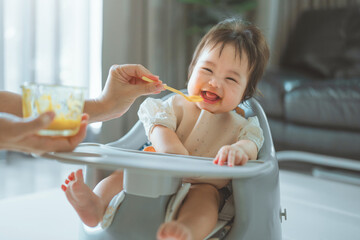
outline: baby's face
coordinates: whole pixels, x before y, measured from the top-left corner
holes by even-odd
[[[203,50],[194,68],[188,84],[188,89],[189,95],[199,95],[203,97],[205,101],[196,103],[199,108],[214,113],[228,112],[236,108],[236,106],[240,103],[248,82],[248,62],[246,54],[242,54],[242,58],[240,62],[239,54],[235,55],[236,48],[231,44],[227,44],[220,55],[221,44],[218,44],[212,49],[208,47]]]

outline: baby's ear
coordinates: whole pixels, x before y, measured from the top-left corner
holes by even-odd
[[[236,113],[240,114],[242,117],[245,117],[245,111],[239,107],[237,106],[235,109]]]

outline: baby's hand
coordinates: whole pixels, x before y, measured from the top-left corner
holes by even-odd
[[[249,157],[242,147],[234,144],[232,145],[226,145],[221,148],[218,152],[213,162],[214,164],[223,165],[227,162],[227,165],[231,167],[235,165],[245,165],[249,159]]]

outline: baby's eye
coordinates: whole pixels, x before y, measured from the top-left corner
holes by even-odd
[[[208,72],[212,73],[212,70],[208,68],[204,68],[202,69]]]
[[[236,82],[238,81],[234,79],[235,78],[227,77],[226,79]]]

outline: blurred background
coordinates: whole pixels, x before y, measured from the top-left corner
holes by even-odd
[[[217,22],[227,17],[238,16],[257,24],[266,35],[271,51],[270,69],[279,68],[281,58],[291,31],[294,27],[299,15],[306,10],[319,9],[345,8],[356,5],[357,0],[305,0],[301,1],[291,0],[286,1],[276,0],[155,0],[94,0],[90,1],[80,0],[75,2],[67,0],[0,0],[0,88],[8,91],[20,92],[20,85],[24,82],[32,82],[53,83],[86,87],[90,98],[98,96],[106,80],[109,68],[113,64],[138,63],[144,65],[169,85],[178,88],[186,88],[187,70],[195,47],[201,37]],[[140,99],[123,118],[103,123],[93,124],[92,129],[94,134],[88,133],[90,140],[106,143],[117,139],[129,130],[137,118],[136,113],[138,105],[144,99]]]
[[[333,179],[356,187],[354,191],[359,195],[360,125],[360,0],[90,0],[0,0],[0,89],[20,93],[20,85],[24,82],[51,83],[87,87],[87,97],[93,98],[99,95],[105,83],[111,65],[131,63],[142,64],[167,84],[178,89],[186,88],[188,66],[198,41],[214,24],[227,17],[238,16],[256,24],[264,33],[270,47],[271,57],[266,73],[259,87],[262,94],[257,96],[269,119],[276,150],[296,150],[328,157],[332,160],[342,160],[350,165],[346,167],[337,164],[314,169],[326,161],[326,157],[306,164],[295,161],[280,163],[281,167],[311,175],[320,175],[326,178],[341,170]],[[24,154],[0,151],[0,176],[3,180],[0,186],[0,200],[51,189],[58,188],[69,172],[82,166],[68,165],[41,159],[34,159]],[[103,123],[95,123],[90,126],[85,141],[107,143],[122,137],[137,121],[137,110],[144,97],[138,99],[123,117]],[[360,222],[360,205],[352,201],[359,215],[353,215],[355,224]],[[290,156],[282,158],[278,155],[280,160],[292,160]]]

